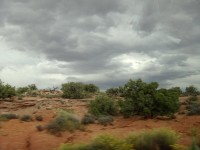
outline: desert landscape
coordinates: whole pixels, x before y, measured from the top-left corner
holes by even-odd
[[[200,43],[200,0],[0,0],[0,150],[200,150]]]
[[[0,114],[10,113],[18,115],[16,116],[29,115],[32,117],[32,120],[27,122],[19,119],[14,119],[7,121],[0,121],[0,150],[54,150],[58,148],[60,144],[65,143],[86,143],[98,136],[105,133],[114,135],[117,137],[123,138],[131,133],[140,131],[145,130],[150,130],[156,128],[169,128],[174,130],[181,135],[179,142],[181,144],[188,146],[191,144],[191,138],[190,131],[192,128],[196,128],[200,129],[200,116],[188,116],[184,113],[185,109],[185,105],[181,105],[179,112],[175,113],[175,118],[171,119],[166,117],[159,117],[151,119],[144,119],[138,116],[134,116],[129,118],[125,118],[120,115],[114,116],[114,120],[112,124],[106,126],[99,124],[92,124],[86,125],[84,130],[82,131],[77,130],[73,132],[66,131],[61,133],[60,135],[53,135],[46,131],[39,132],[35,126],[42,125],[47,125],[56,115],[58,111],[62,109],[67,111],[71,110],[77,115],[81,118],[88,112],[88,103],[94,99],[75,99],[53,98],[28,97],[24,97],[22,101],[15,98],[11,101],[0,101]],[[182,104],[189,98],[187,97],[180,97],[179,99]],[[36,115],[40,115],[43,117],[42,121],[37,121],[35,118]]]

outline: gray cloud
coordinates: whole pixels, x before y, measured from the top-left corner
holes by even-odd
[[[50,76],[56,72],[62,75],[63,82],[74,80],[83,80],[86,82],[92,81],[104,88],[119,85],[131,78],[137,78],[141,77],[147,81],[158,81],[164,86],[169,86],[177,79],[183,79],[195,75],[199,74],[198,56],[200,53],[200,10],[199,12],[200,2],[197,0],[155,0],[151,1],[147,0],[142,1],[136,0],[126,0],[122,1],[118,0],[99,0],[56,0],[45,0],[41,1],[37,0],[32,0],[28,1],[24,0],[17,1],[13,0],[8,1],[0,0],[0,35],[11,49],[25,53],[33,57],[43,57],[48,61],[60,63],[52,63],[50,67],[43,67],[39,68],[40,75],[47,74]],[[7,64],[13,67],[12,63]],[[26,60],[28,65],[30,61]],[[35,62],[33,65],[39,65]],[[43,59],[38,61],[39,64]]]

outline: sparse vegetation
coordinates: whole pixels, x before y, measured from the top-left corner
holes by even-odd
[[[93,115],[95,116],[108,115],[116,115],[117,111],[117,106],[114,100],[107,96],[108,95],[103,94],[98,96],[97,96],[95,100],[90,102],[89,108],[89,112]]]
[[[60,146],[59,150],[174,150],[175,147],[178,150],[182,150],[177,148],[184,148],[181,146],[176,144],[179,137],[176,132],[166,129],[158,129],[160,130],[155,130],[132,135],[127,138],[124,140],[120,140],[116,138],[109,135],[102,135],[97,138],[90,143],[88,144],[80,144],[76,145],[68,144],[64,144]]]
[[[43,121],[43,116],[40,115],[36,115],[35,118],[35,120],[39,121]]]
[[[50,133],[55,134],[59,133],[63,131],[67,131],[65,130],[72,132],[77,129],[81,129],[81,124],[79,118],[74,114],[63,111],[60,111],[57,117],[53,120],[47,125],[47,129]]]
[[[188,109],[188,113],[186,114],[191,115],[200,115],[200,104],[196,102],[191,102],[186,108]]]
[[[12,85],[6,84],[4,84],[0,79],[0,99],[10,98],[16,95],[15,87],[10,86]]]
[[[121,86],[117,88],[110,88],[106,90],[106,93],[108,96],[115,97],[121,96],[122,98],[124,95],[124,87]]]
[[[17,125],[18,121],[2,122],[12,119],[16,119],[19,117],[14,114],[5,114],[8,110],[16,112],[22,107],[23,108],[31,107],[30,112],[29,113],[33,115],[34,122],[30,123],[30,125],[40,123],[35,121],[43,121],[43,116],[37,114],[43,114],[43,111],[48,110],[51,114],[46,118],[52,117],[52,120],[46,125],[37,125],[35,130],[41,131],[45,130],[55,135],[60,136],[62,131],[67,131],[72,132],[76,130],[81,130],[87,128],[86,132],[80,134],[82,139],[83,135],[90,138],[90,133],[97,131],[97,133],[101,132],[96,130],[106,130],[102,132],[116,131],[119,136],[124,131],[128,131],[127,129],[118,131],[118,128],[142,129],[151,129],[155,127],[152,123],[154,121],[159,123],[162,119],[164,127],[168,123],[167,120],[177,118],[174,122],[175,124],[182,123],[179,114],[196,115],[200,115],[200,106],[197,88],[191,87],[187,89],[188,97],[180,97],[181,107],[179,113],[175,114],[179,107],[179,103],[178,96],[184,95],[179,87],[175,87],[168,89],[158,89],[158,83],[154,82],[148,83],[144,82],[140,79],[136,80],[129,80],[124,86],[109,89],[105,92],[99,92],[99,88],[92,84],[75,83],[73,82],[67,83],[67,86],[62,89],[67,98],[84,98],[88,95],[95,97],[94,99],[74,100],[69,100],[61,99],[49,100],[59,96],[62,94],[60,91],[53,93],[45,90],[38,91],[36,85],[18,88],[16,92],[17,96],[13,98],[13,101],[9,101],[9,96],[4,96],[7,101],[1,101],[2,115],[0,115],[1,133],[4,136],[10,136],[10,132],[7,132],[8,129],[6,125],[11,126],[13,122]],[[165,129],[152,130],[133,134],[121,140],[108,135],[101,136],[87,144],[79,144],[75,145],[69,144],[65,144],[60,147],[60,150],[99,150],[103,149],[114,150],[185,150],[200,150],[200,136],[192,136],[192,142],[191,146],[187,148],[177,143],[178,138],[179,136],[173,131]],[[192,117],[184,116],[185,122],[190,121],[192,125],[197,126],[199,122],[193,120],[199,117],[197,116]],[[136,121],[144,117],[145,118],[150,118],[155,117],[155,120],[147,119],[147,125],[139,127],[144,120],[139,121],[132,124],[132,119]],[[114,116],[121,113],[125,117],[136,116],[130,120],[117,117],[115,122],[113,122]],[[29,115],[22,115],[19,120],[26,121],[32,121],[32,117]],[[88,107],[88,113],[81,120],[73,113],[77,111],[78,115],[85,113]],[[73,142],[76,134],[69,134],[70,135],[66,140],[67,143]],[[37,96],[40,95],[48,99],[29,98],[28,96]],[[56,115],[54,111],[58,108],[64,109]],[[99,125],[113,125],[113,127],[102,127]],[[92,123],[99,124],[97,125],[93,125],[83,126]],[[186,135],[188,140],[188,133],[183,132],[183,135]],[[21,100],[24,96],[24,101],[17,101],[17,98]],[[6,85],[1,82],[1,88]],[[7,86],[9,87],[15,90],[15,87]],[[180,132],[182,133],[183,128],[180,128]],[[184,126],[184,130],[189,127]],[[69,89],[67,93],[64,90]]]
[[[28,87],[19,87],[19,89],[18,87],[16,91],[17,93],[17,94],[21,95],[26,93],[29,89]]]
[[[10,113],[6,114],[1,114],[0,116],[0,120],[4,120],[7,121],[5,120],[17,119],[19,117],[15,114]]]
[[[112,125],[112,123],[114,120],[112,116],[100,116],[98,119],[98,123],[104,125],[104,126],[111,125]]]
[[[94,116],[93,116],[89,114],[85,114],[81,121],[81,123],[86,125],[87,124],[91,124],[95,122],[95,120]]]
[[[37,97],[39,94],[38,90],[28,90],[27,95],[31,97]]]
[[[190,148],[189,146],[189,150],[200,150],[200,136],[199,132],[197,128],[192,128],[190,133],[191,133],[192,138],[192,142]]]
[[[185,91],[185,95],[190,96],[197,96],[199,93],[198,89],[196,89],[198,88],[192,85],[188,86],[190,87],[186,87]]]
[[[99,92],[99,89],[96,85],[92,84],[85,84],[84,87],[84,91],[88,92],[89,93],[94,93]]]
[[[126,143],[125,142],[125,141],[120,140],[110,135],[102,135],[98,137],[91,142],[92,143],[86,144],[78,144],[74,145],[70,144],[64,144],[60,146],[59,150],[133,150],[131,145]]]
[[[92,93],[94,94],[95,93],[99,91],[99,88],[93,84],[84,84],[80,82],[70,82],[68,83],[62,84],[62,88],[61,89],[63,92],[63,97],[66,98],[79,99],[87,97]]]
[[[175,145],[177,142],[179,138],[179,136],[175,131],[167,129],[155,129],[151,131],[140,132],[142,133],[134,134],[132,135],[127,138],[128,143],[133,145],[133,148],[136,150],[157,150],[155,149],[162,150],[173,150],[172,144],[173,145]]]
[[[25,87],[21,87],[17,88],[16,92],[18,96],[18,99],[21,100],[22,100],[23,96],[28,96],[35,97],[39,95],[38,89],[36,85],[34,84],[30,84],[32,85],[29,85]]]
[[[62,83],[62,87],[61,89],[63,92],[63,97],[66,98],[70,98],[74,99],[79,98],[84,98],[84,87],[83,83],[80,83],[71,82],[63,84]]]
[[[119,96],[119,89],[117,88],[110,88],[106,90],[106,94],[110,96]]]
[[[32,117],[29,115],[24,115],[19,119],[22,121],[23,121],[27,122],[32,121]]]

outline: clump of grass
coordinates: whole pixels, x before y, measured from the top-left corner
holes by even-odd
[[[8,114],[1,114],[0,116],[1,120],[6,120],[17,119],[19,117],[15,114],[10,113]]]
[[[92,143],[86,144],[78,144],[74,145],[70,144],[64,144],[60,146],[59,150],[133,150],[131,145],[127,143],[125,143],[125,141],[120,140],[110,135],[102,135],[98,137],[91,142]]]
[[[200,150],[200,137],[199,130],[196,128],[192,128],[190,132],[190,133],[192,137],[192,143],[190,147],[189,146],[189,150]]]
[[[176,143],[179,138],[178,134],[174,131],[167,129],[155,129],[152,131],[148,131],[137,134],[134,134],[128,137],[127,140],[129,144],[132,144],[135,150],[169,150],[173,150],[173,148],[172,146],[176,144]]]
[[[104,126],[111,125],[112,125],[113,119],[113,117],[111,116],[102,116],[98,118],[98,123],[104,125]]]
[[[174,131],[166,129],[156,129],[156,130],[138,133],[139,134],[134,134],[125,139],[121,139],[121,140],[109,135],[102,135],[98,137],[89,143],[87,144],[74,144],[76,145],[68,144],[64,144],[59,147],[59,150],[185,150],[187,149],[183,146],[176,143],[179,137]]]
[[[64,111],[61,111],[55,119],[50,122],[47,126],[47,129],[50,133],[55,134],[60,133],[58,132],[67,131],[65,130],[72,132],[77,129],[82,129],[80,121],[78,117],[74,114],[69,113]]]
[[[23,121],[27,122],[32,121],[32,117],[29,115],[24,115],[19,119],[22,121]]]
[[[36,115],[35,118],[35,120],[39,121],[43,121],[43,116],[40,115]]]
[[[41,131],[45,130],[45,127],[40,125],[37,125],[36,128],[37,130],[41,132]]]
[[[86,125],[87,124],[91,124],[95,122],[95,120],[94,116],[93,116],[89,114],[85,114],[81,121],[81,123]]]
[[[173,150],[188,150],[188,148],[186,146],[178,144],[175,144],[171,146]]]

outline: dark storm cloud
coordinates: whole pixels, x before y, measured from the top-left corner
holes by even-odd
[[[200,0],[155,0],[151,1],[147,0],[142,1],[138,0],[126,0],[122,1],[118,0],[56,0],[32,0],[28,1],[24,0],[0,0],[0,34],[12,48],[21,51],[34,53],[37,55],[43,55],[49,60],[60,61],[68,64],[56,67],[55,71],[63,73],[66,68],[70,71],[70,77],[66,80],[79,80],[73,75],[88,74],[102,74],[102,79],[96,79],[96,82],[103,87],[114,86],[122,83],[130,78],[137,78],[141,77],[148,81],[155,80],[167,85],[169,81],[190,76],[199,73],[199,65],[192,69],[190,64],[197,64],[197,59],[193,60],[189,59],[199,55],[200,41]],[[125,63],[121,60],[113,62],[111,61],[125,54],[129,56],[132,52],[140,54],[141,58],[146,54],[150,59],[154,59],[152,63],[147,63],[143,69],[131,70],[129,63]],[[54,70],[43,69],[43,72],[53,72]],[[131,54],[133,62],[138,57]],[[90,82],[90,79],[85,80]]]

